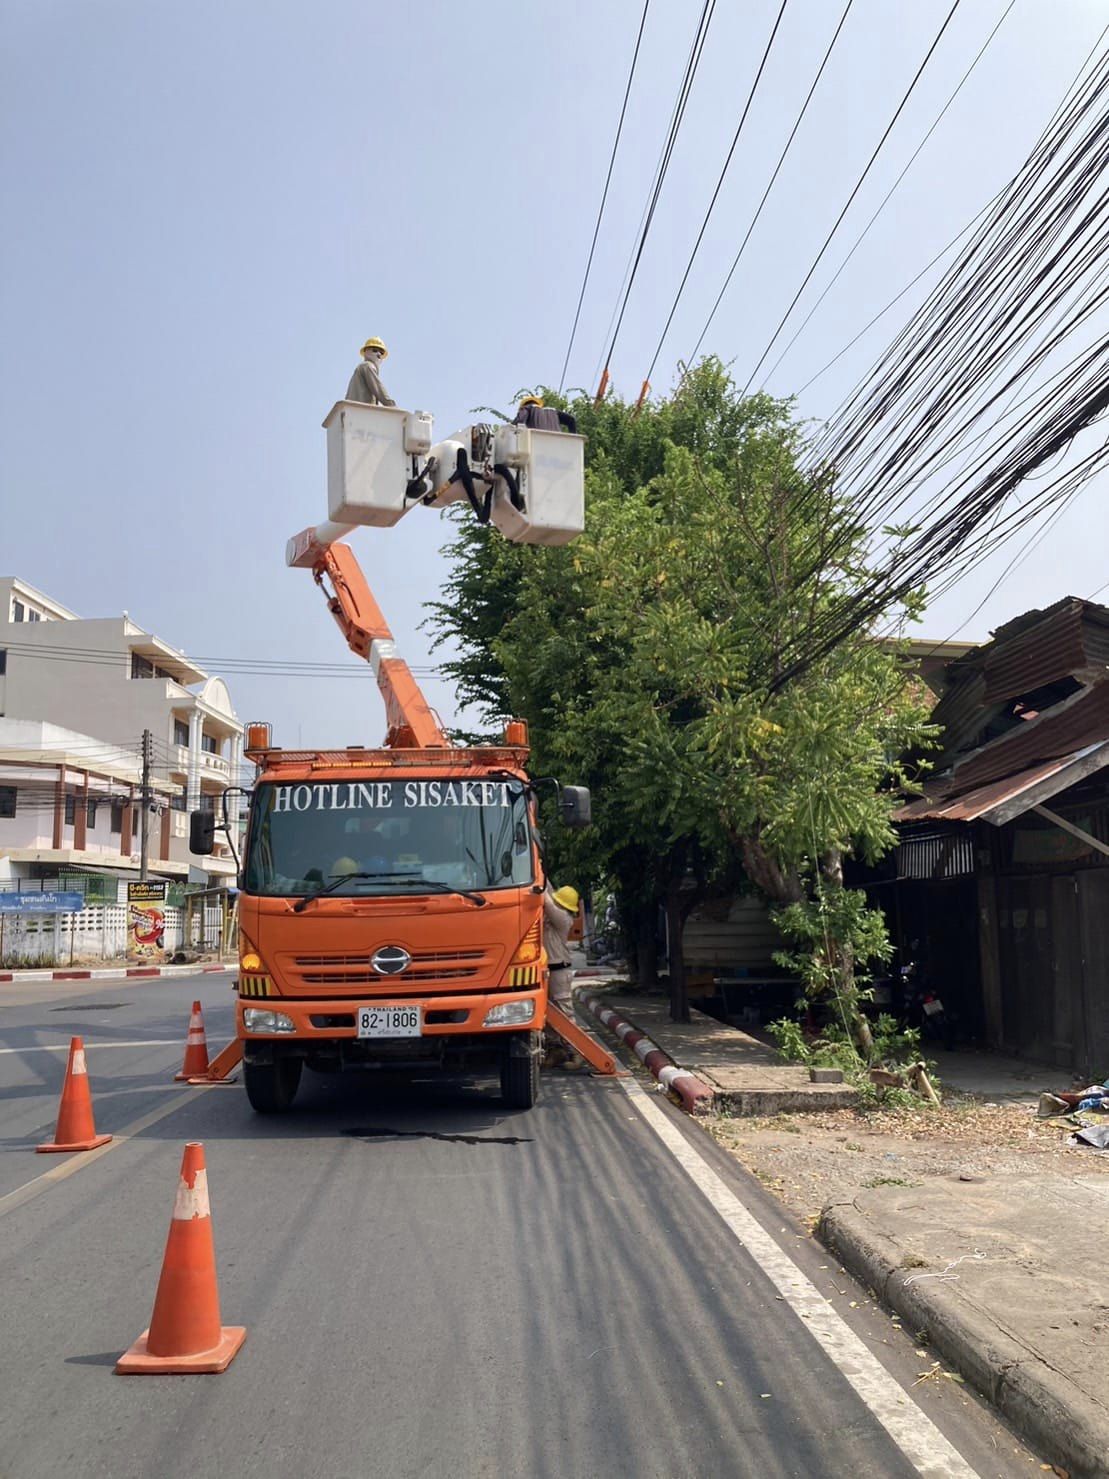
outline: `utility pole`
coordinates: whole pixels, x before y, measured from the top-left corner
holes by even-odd
[[[140,834],[140,880],[147,881],[148,873],[149,822],[151,794],[150,780],[152,745],[152,732],[145,728],[142,735],[142,768]]]

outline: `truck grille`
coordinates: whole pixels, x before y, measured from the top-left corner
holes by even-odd
[[[372,969],[372,952],[349,954],[318,953],[285,957],[279,964],[293,994],[311,994],[346,988],[370,988],[379,994],[404,995],[440,987],[463,988],[470,981],[485,987],[494,982],[503,951],[499,945],[466,950],[413,952],[408,968],[395,975],[380,975]]]

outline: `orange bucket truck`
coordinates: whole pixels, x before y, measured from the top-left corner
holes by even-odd
[[[380,748],[284,749],[274,746],[268,724],[247,728],[246,754],[256,765],[239,883],[240,965],[237,1018],[247,1098],[258,1113],[284,1112],[294,1100],[304,1067],[322,1073],[348,1068],[498,1072],[505,1104],[526,1110],[538,1096],[542,1030],[547,1022],[547,964],[541,937],[545,869],[537,827],[537,782],[528,774],[527,724],[510,720],[500,745],[462,748],[451,743],[404,662],[345,536],[358,524],[388,526],[417,504],[435,507],[462,498],[510,540],[550,544],[566,542],[581,530],[583,518],[582,438],[520,427],[470,427],[432,446],[429,416],[388,407],[341,401],[327,417],[329,520],[290,539],[286,563],[311,570],[351,650],[371,664],[386,709],[386,736]],[[563,823],[575,828],[590,822],[589,791],[552,781]],[[211,852],[216,822],[209,811],[191,817],[191,849]]]

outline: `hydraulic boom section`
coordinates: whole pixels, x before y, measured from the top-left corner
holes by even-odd
[[[386,708],[387,725],[386,746],[390,748],[441,748],[449,743],[406,662],[397,656],[392,633],[349,545],[339,542],[320,550],[312,567],[315,581],[325,593],[328,606],[351,650],[370,663]]]

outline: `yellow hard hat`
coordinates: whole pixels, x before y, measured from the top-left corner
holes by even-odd
[[[518,405],[522,408],[529,405],[535,405],[540,407],[544,406],[544,402],[542,398],[534,395],[529,395],[522,398]]]
[[[368,349],[376,349],[380,351],[383,359],[388,356],[388,351],[382,340],[375,336],[371,336],[362,344],[360,353],[364,354]]]
[[[353,858],[347,857],[342,857],[335,861],[332,868],[331,877],[345,876],[349,876],[359,871],[359,864]]]
[[[578,891],[571,886],[566,885],[556,891],[553,895],[554,900],[561,908],[575,915],[579,910],[580,897]]]

